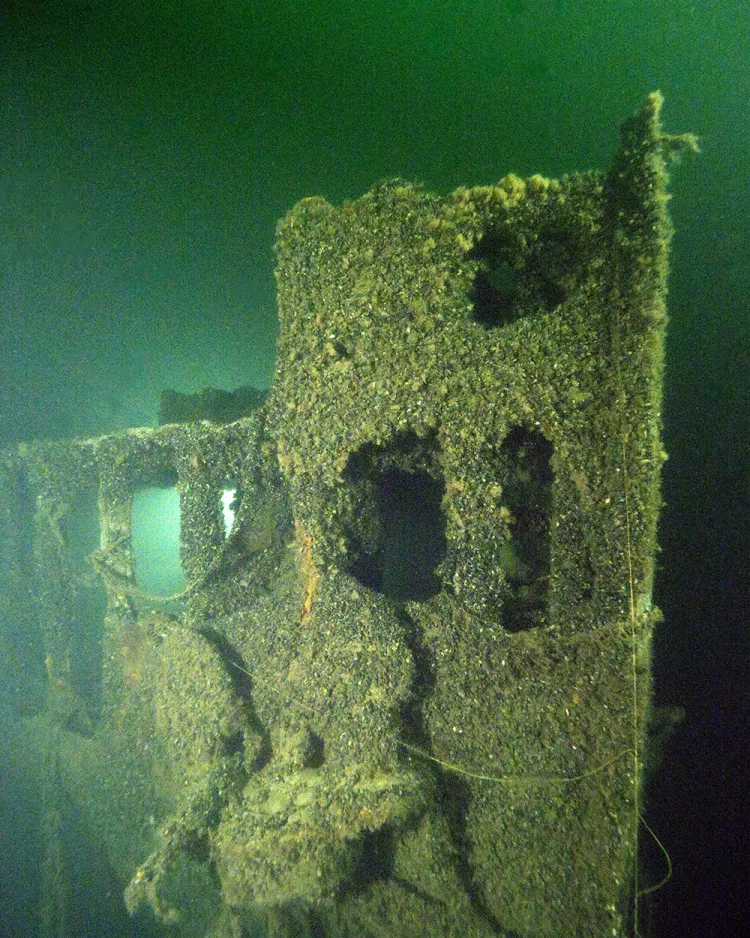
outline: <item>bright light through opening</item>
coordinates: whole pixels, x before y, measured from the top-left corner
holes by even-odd
[[[228,536],[234,523],[235,513],[233,506],[236,494],[236,489],[225,489],[222,494],[222,502],[225,536]]]
[[[149,487],[135,490],[132,508],[132,541],[136,564],[136,580],[139,588],[154,595],[165,596],[181,592],[185,586],[180,560],[180,512],[179,493],[175,487]]]

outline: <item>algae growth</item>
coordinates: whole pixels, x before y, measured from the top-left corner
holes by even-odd
[[[252,398],[253,413],[232,423],[182,422],[89,440],[24,445],[1,457],[3,556],[24,556],[24,524],[33,525],[33,599],[14,563],[3,567],[4,618],[23,616],[41,637],[46,661],[46,699],[27,729],[51,754],[44,771],[51,818],[75,806],[134,916],[151,916],[171,935],[574,936],[625,934],[632,901],[653,628],[659,617],[651,602],[662,452],[660,415],[667,259],[666,159],[695,141],[662,134],[656,93],[625,126],[613,168],[554,180],[514,177],[440,197],[398,180],[381,183],[356,201],[335,208],[319,197],[302,200],[278,225],[277,239],[280,334],[276,375],[269,398]],[[132,495],[142,486],[175,483],[180,491],[184,593],[153,598],[140,589],[131,528]],[[76,676],[77,592],[104,587],[107,603],[96,698]],[[75,570],[65,533],[66,517],[87,501],[97,504],[102,541],[86,577]],[[49,862],[43,889],[50,934],[65,934],[65,864]],[[236,491],[236,520],[227,536],[222,515],[222,491]],[[48,824],[48,857],[64,851],[59,824]]]

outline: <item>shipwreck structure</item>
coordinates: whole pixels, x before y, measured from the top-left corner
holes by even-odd
[[[92,439],[21,444],[0,457],[0,613],[13,672],[43,696],[16,718],[15,740],[39,780],[44,851],[38,933],[59,937],[83,933],[70,840],[85,835],[100,877],[149,933],[173,936],[564,936],[625,935],[632,929],[652,631],[659,616],[651,601],[662,454],[660,416],[668,240],[666,160],[694,141],[661,132],[657,93],[625,124],[612,169],[553,180],[507,176],[497,184],[438,196],[393,180],[338,208],[317,197],[303,200],[279,223],[277,236],[280,331],[275,383],[251,414],[228,424],[204,420],[180,422]],[[141,586],[130,521],[134,494],[145,486],[177,486],[185,589],[171,597],[152,596]],[[88,526],[97,534],[87,565],[76,532]],[[227,534],[221,494],[233,491],[235,520]]]

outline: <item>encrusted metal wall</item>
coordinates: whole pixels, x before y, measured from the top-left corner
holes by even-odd
[[[26,444],[2,456],[3,615],[37,636],[37,679],[46,687],[44,705],[24,718],[24,733],[54,755],[46,791],[65,791],[130,911],[186,935],[581,936],[625,934],[631,916],[653,627],[659,616],[651,603],[661,461],[660,406],[667,245],[666,158],[694,141],[666,136],[659,127],[660,97],[654,94],[625,126],[612,170],[551,180],[514,178],[440,197],[395,180],[338,209],[319,198],[302,200],[279,224],[277,269],[281,326],[276,376],[270,397],[253,415],[231,424],[177,424],[83,441]],[[132,498],[145,485],[176,485],[180,493],[184,594],[150,597],[140,588],[131,532]],[[64,863],[49,863],[43,895],[49,934],[75,933]],[[97,503],[101,543],[85,568],[72,557],[69,522],[86,502]],[[49,858],[65,854],[65,820],[48,824]],[[221,492],[237,489],[238,517],[225,536]],[[107,613],[97,636],[92,596],[104,586]]]

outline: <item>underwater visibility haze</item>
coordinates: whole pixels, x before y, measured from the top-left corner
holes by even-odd
[[[194,0],[10,0],[0,21],[0,938],[195,935],[547,935],[738,936],[747,920],[750,446],[750,9],[744,0],[403,0],[226,0],[208,5]]]

